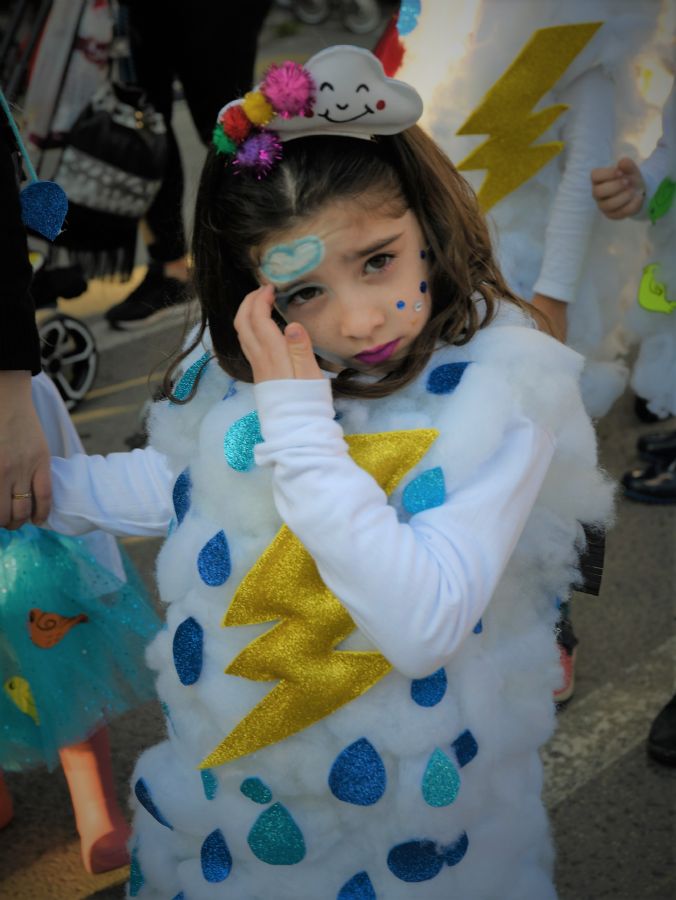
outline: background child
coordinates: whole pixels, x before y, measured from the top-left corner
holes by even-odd
[[[439,149],[414,124],[421,112],[420,98],[408,85],[385,78],[377,59],[359,48],[333,47],[314,56],[304,68],[292,63],[270,69],[260,87],[222,109],[198,195],[193,253],[203,319],[171,398],[154,409],[149,450],[54,462],[54,527],[78,533],[93,524],[120,532],[163,533],[173,505],[174,523],[157,564],[168,624],[147,651],[169,719],[168,740],[141,755],[133,780],[137,802],[129,893],[144,898],[231,896],[248,900],[470,897],[474,900],[544,900],[555,897],[538,749],[554,728],[552,692],[560,678],[554,632],[557,598],[575,578],[584,522],[599,525],[610,515],[612,490],[596,466],[595,439],[579,395],[580,356],[532,328],[532,319],[503,282],[473,193]]]
[[[83,864],[90,873],[104,872],[129,863],[126,843],[130,830],[115,796],[106,723],[119,714],[153,697],[154,691],[142,656],[145,645],[158,629],[158,619],[137,576],[110,536],[97,532],[76,540],[27,524],[17,531],[0,530],[1,567],[0,577],[0,769],[18,772],[42,763],[52,769],[60,762],[67,780],[81,842]],[[33,401],[52,453],[65,457],[84,450],[56,388],[42,373],[32,380]],[[8,824],[13,814],[11,795],[0,774],[0,827]]]

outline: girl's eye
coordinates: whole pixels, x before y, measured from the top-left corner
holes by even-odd
[[[279,302],[286,307],[290,305],[299,306],[303,305],[321,295],[325,292],[321,285],[307,285],[286,293],[279,293],[277,296]]]
[[[394,254],[386,253],[381,253],[370,258],[365,265],[365,271],[369,274],[375,272],[381,272],[388,268],[395,257]]]

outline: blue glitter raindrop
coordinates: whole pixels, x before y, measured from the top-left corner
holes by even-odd
[[[190,506],[191,493],[192,485],[189,470],[187,467],[177,478],[173,488],[172,496],[175,513],[178,524],[182,522]]]
[[[185,900],[185,896],[183,892],[182,891],[174,897],[173,900]]]
[[[275,803],[258,817],[247,837],[249,846],[258,859],[272,865],[291,865],[299,863],[305,856],[306,852],[305,842],[302,833],[286,808],[281,803]]]
[[[210,353],[206,352],[187,369],[173,390],[173,396],[179,400],[184,400],[189,396],[197,380],[202,373],[202,370],[205,369],[211,357]]]
[[[25,226],[50,241],[54,241],[61,231],[68,209],[68,198],[61,186],[52,181],[40,181],[33,181],[24,187],[20,192],[21,219]]]
[[[423,777],[422,786],[423,798],[428,805],[435,807],[444,807],[450,805],[457,797],[460,787],[460,778],[454,763],[438,748],[432,752]]]
[[[390,870],[398,879],[410,883],[420,882],[429,880],[437,876],[443,867],[444,859],[437,851],[435,843],[429,840],[416,840],[395,846],[388,854],[387,863]]]
[[[178,677],[183,685],[191,685],[197,682],[201,674],[203,659],[203,629],[193,617],[188,617],[177,627],[173,640],[173,658]]]
[[[433,369],[428,376],[426,388],[430,392],[434,394],[450,394],[457,388],[469,363],[470,362],[460,362],[458,363],[444,364]]]
[[[451,745],[455,753],[459,766],[463,767],[473,760],[478,752],[478,744],[471,731],[465,730],[455,739]]]
[[[269,787],[258,777],[251,777],[246,779],[241,783],[240,788],[241,793],[249,799],[258,804],[266,804],[271,802],[273,795]]]
[[[173,826],[169,823],[160,811],[153,800],[147,783],[144,778],[140,778],[135,782],[134,792],[140,804],[145,808],[147,812],[161,824],[171,830],[173,830]]]
[[[365,738],[361,738],[342,750],[334,762],[329,775],[329,785],[332,792],[339,800],[361,806],[374,805],[383,795],[386,788],[386,771],[381,758],[371,743]]]
[[[446,864],[450,867],[457,865],[464,857],[467,851],[469,843],[467,834],[464,831],[459,838],[453,843],[446,846],[443,850],[443,857]]]
[[[409,483],[403,491],[402,500],[403,505],[407,512],[413,515],[422,511],[440,506],[445,502],[446,497],[445,482],[443,472],[439,466],[424,472]]]
[[[237,394],[237,389],[235,385],[235,379],[233,379],[226,393],[223,398],[223,400],[226,400]]]
[[[406,305],[405,301],[401,300],[396,301],[396,308],[400,310],[404,309]]]
[[[208,800],[213,800],[216,795],[218,788],[218,782],[216,778],[213,774],[210,769],[205,769],[200,771],[201,778],[203,789],[205,796]]]
[[[138,859],[138,847],[134,847],[131,852],[129,880],[129,893],[131,897],[137,897],[144,884],[144,877]]]
[[[477,634],[481,634],[483,630],[483,626],[482,619],[479,619],[477,623],[474,627],[473,629],[473,633]]]
[[[205,880],[211,883],[218,883],[224,881],[230,874],[232,867],[232,858],[223,834],[220,829],[216,829],[207,836],[202,845],[200,855],[202,873]]]
[[[371,881],[366,871],[362,871],[353,876],[340,890],[336,900],[377,900],[375,891]]]
[[[203,582],[210,586],[216,587],[225,583],[231,574],[231,563],[229,547],[225,533],[221,530],[214,535],[200,550],[197,561],[198,572]]]
[[[257,411],[253,411],[238,419],[229,427],[224,439],[224,452],[226,460],[232,469],[241,472],[246,472],[253,468],[255,463],[254,454],[254,447],[263,440]]]
[[[423,707],[432,707],[438,704],[443,698],[447,689],[447,676],[444,668],[441,668],[429,676],[421,679],[416,679],[411,682],[411,696],[415,703]]]

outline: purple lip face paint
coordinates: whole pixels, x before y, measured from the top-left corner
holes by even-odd
[[[404,309],[406,305],[405,301],[399,299],[396,303],[396,307],[399,311]]]

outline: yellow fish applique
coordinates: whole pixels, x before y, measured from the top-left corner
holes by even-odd
[[[3,686],[7,695],[20,711],[30,716],[34,721],[36,725],[39,725],[39,719],[34,699],[28,681],[20,676],[16,675],[9,678],[5,681]]]

